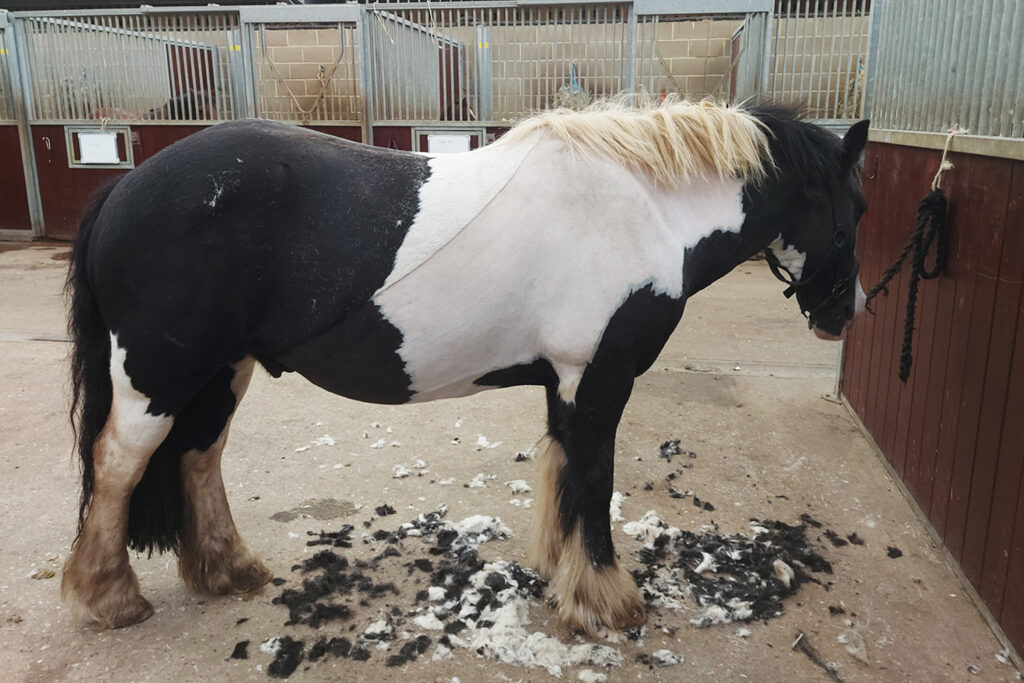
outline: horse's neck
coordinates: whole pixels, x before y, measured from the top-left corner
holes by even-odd
[[[764,247],[755,230],[749,230],[749,217],[746,213],[743,184],[738,180],[725,180],[714,178],[687,184],[678,188],[667,189],[652,187],[649,192],[653,212],[663,229],[672,233],[672,241],[679,245],[684,255],[683,278],[683,293],[688,296],[708,286]]]
[[[764,189],[752,190],[749,186],[742,189],[741,209],[743,216],[740,230],[734,231],[723,231],[712,234],[693,252],[692,258],[688,258],[684,287],[687,296],[699,291],[725,276],[742,263],[766,249],[774,238],[778,236],[778,216],[772,203],[765,201],[766,190],[770,196],[772,191]]]

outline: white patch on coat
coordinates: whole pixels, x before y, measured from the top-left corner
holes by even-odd
[[[864,311],[866,306],[866,296],[859,278],[858,276],[856,283],[855,308],[855,315],[858,315]]]
[[[477,216],[508,183],[530,150],[530,146],[524,145],[510,150],[486,147],[464,154],[450,154],[434,156],[429,159],[430,177],[419,190],[420,208],[396,256],[395,266],[380,291],[386,290],[418,267],[447,244]]]
[[[632,293],[650,285],[656,293],[681,298],[685,250],[717,230],[739,232],[743,222],[741,182],[710,180],[673,190],[656,187],[651,181],[609,161],[573,156],[557,141],[528,142],[518,172],[508,180],[508,166],[460,168],[489,178],[447,176],[437,180],[451,189],[457,186],[504,187],[482,208],[468,212],[458,205],[462,195],[422,190],[420,224],[426,215],[451,222],[447,230],[437,226],[433,235],[453,235],[446,241],[421,238],[417,259],[401,257],[393,275],[373,299],[386,317],[404,336],[398,352],[410,377],[414,402],[473,394],[484,389],[473,381],[490,372],[547,358],[559,373],[562,400],[575,398],[577,373],[591,361],[611,317]],[[503,146],[499,149],[518,161],[517,151]],[[413,259],[419,267],[408,270]]]
[[[798,280],[800,279],[806,259],[806,254],[800,251],[793,245],[786,245],[785,241],[781,233],[768,247],[773,253],[780,263],[783,266]]]
[[[111,350],[110,373],[112,384],[112,400],[111,417],[116,438],[121,448],[111,449],[106,456],[108,466],[116,466],[109,458],[138,457],[149,457],[152,452],[163,440],[169,431],[173,422],[172,415],[156,415],[149,412],[150,399],[133,386],[125,366],[127,351],[119,345],[116,334],[110,333]],[[130,468],[135,468],[135,463],[125,463]]]

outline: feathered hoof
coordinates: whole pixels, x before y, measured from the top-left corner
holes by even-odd
[[[592,637],[596,636],[602,627],[621,630],[642,626],[647,620],[645,605],[639,589],[628,572],[615,565],[597,568],[589,563],[573,564],[563,556],[555,576],[550,585],[550,593],[556,605],[559,624],[569,629],[581,631]]]
[[[236,573],[232,581],[230,594],[242,594],[251,592],[257,590],[272,580],[273,574],[262,562],[254,559],[251,565]]]
[[[195,593],[206,595],[225,595],[250,593],[260,588],[272,579],[273,574],[263,563],[246,550],[230,558],[198,558],[189,556],[183,552],[179,560],[179,572],[187,587]]]
[[[91,625],[103,629],[113,629],[127,627],[141,622],[153,615],[154,609],[150,602],[141,596],[137,578],[128,566],[118,571],[117,576],[107,575],[93,582],[83,581],[73,572],[74,564],[66,567],[62,580],[61,593],[64,601],[71,603],[75,621],[83,625]]]

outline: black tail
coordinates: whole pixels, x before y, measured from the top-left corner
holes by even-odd
[[[80,503],[79,532],[92,497],[94,482],[93,445],[105,424],[111,407],[110,350],[109,331],[104,323],[97,303],[93,297],[88,276],[88,250],[96,220],[104,203],[116,185],[115,181],[97,192],[87,209],[80,224],[78,237],[72,251],[65,291],[70,300],[68,319],[68,328],[72,341],[71,363],[72,385],[71,422],[75,433],[78,452],[82,462],[82,491]]]

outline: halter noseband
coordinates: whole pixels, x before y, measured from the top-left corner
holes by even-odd
[[[783,294],[788,300],[801,288],[805,287],[815,280],[829,262],[833,262],[837,269],[839,260],[831,255],[844,247],[846,239],[846,233],[842,228],[837,217],[831,183],[828,188],[833,218],[833,227],[832,244],[818,268],[807,278],[797,278],[778,258],[770,248],[766,248],[764,252],[767,264],[775,278],[788,285]],[[836,303],[848,292],[850,284],[856,273],[850,275],[834,284],[829,296],[808,312],[800,303],[801,312],[808,321],[809,327],[813,327],[815,316],[821,309]]]

